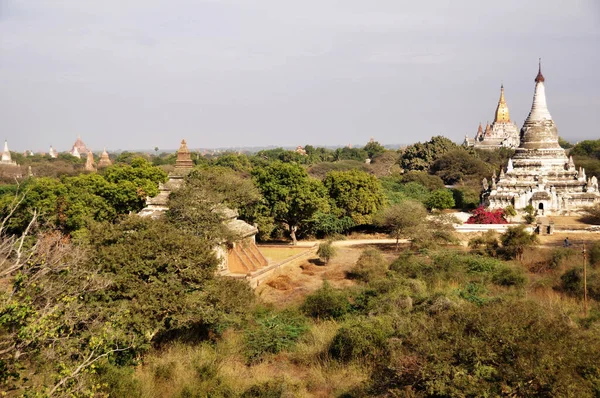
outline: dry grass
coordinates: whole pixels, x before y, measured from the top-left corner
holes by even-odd
[[[293,285],[289,276],[285,275],[280,275],[270,280],[265,284],[277,290],[287,291],[292,289]]]
[[[283,246],[281,247],[270,247],[258,246],[259,251],[261,252],[270,263],[278,263],[283,261],[291,257],[310,250],[312,248]]]
[[[214,345],[206,343],[195,346],[173,345],[163,351],[157,351],[146,356],[143,364],[136,369],[134,376],[139,383],[143,398],[176,397],[185,392],[193,392],[194,396],[219,396],[225,390],[238,395],[252,386],[279,379],[293,397],[326,397],[339,395],[357,387],[368,379],[368,370],[356,365],[340,365],[326,356],[327,348],[339,326],[334,321],[315,324],[293,351],[270,356],[262,362],[247,366],[243,354],[242,336],[239,332],[228,331],[220,342]]]

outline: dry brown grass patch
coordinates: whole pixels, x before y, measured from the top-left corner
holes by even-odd
[[[277,277],[266,282],[267,285],[277,290],[285,291],[293,289],[294,286],[292,282],[290,277],[286,275],[279,275]]]

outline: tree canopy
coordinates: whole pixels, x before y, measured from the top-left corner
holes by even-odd
[[[273,217],[275,221],[284,223],[287,227],[294,242],[296,241],[296,231],[304,226],[318,210],[325,211],[329,208],[326,197],[327,193],[325,188],[320,181],[309,177],[305,169],[298,165],[291,163],[275,162],[265,167],[253,169],[253,178],[265,201],[268,214]]]
[[[328,173],[323,181],[323,183],[328,192],[332,205],[332,210],[338,217],[350,217],[356,225],[368,224],[371,223],[373,215],[377,213],[384,205],[384,197],[380,182],[376,177],[358,170],[342,171],[335,171]]]

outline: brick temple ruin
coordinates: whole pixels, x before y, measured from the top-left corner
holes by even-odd
[[[237,218],[239,214],[236,210],[223,206],[217,209],[223,223],[234,238],[229,242],[224,242],[215,248],[215,252],[220,261],[218,272],[223,275],[251,278],[269,265],[267,260],[258,249],[255,238],[258,232],[257,228]],[[159,185],[159,194],[154,197],[147,197],[146,206],[139,214],[140,216],[156,218],[161,216],[168,208],[168,201],[170,193],[182,187],[185,182],[185,177],[194,166],[189,149],[185,140],[182,140],[177,156],[175,171],[169,174],[167,182]]]

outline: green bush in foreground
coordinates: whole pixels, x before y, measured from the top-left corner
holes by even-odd
[[[308,327],[304,317],[292,311],[275,312],[268,310],[259,310],[255,315],[254,324],[245,331],[246,358],[251,362],[260,361],[265,354],[274,354],[286,349],[291,348],[302,335],[307,331]]]
[[[354,319],[339,330],[335,336],[329,348],[329,352],[333,358],[343,361],[360,360],[373,360],[383,353],[388,349],[388,339],[394,332],[390,319],[382,317],[374,317],[372,318],[358,318]]]
[[[367,249],[362,252],[355,265],[349,273],[349,276],[366,282],[385,277],[388,267],[383,255],[377,249]]]
[[[379,356],[368,395],[391,394],[395,396],[475,397],[496,396],[595,397],[600,393],[600,366],[597,361],[600,354],[600,342],[597,330],[584,330],[577,327],[559,311],[550,310],[532,302],[512,300],[489,301],[481,306],[465,305],[457,306],[431,316],[416,313],[406,325],[409,329],[400,336],[402,343],[392,345]]]
[[[320,243],[317,251],[317,254],[322,261],[326,264],[336,255],[337,251],[337,249],[333,246],[333,242],[332,241],[328,241],[326,242]]]
[[[327,281],[324,281],[322,287],[306,298],[301,308],[304,313],[314,318],[321,319],[338,319],[344,316],[350,309],[350,304],[346,295],[343,291],[333,289]]]

